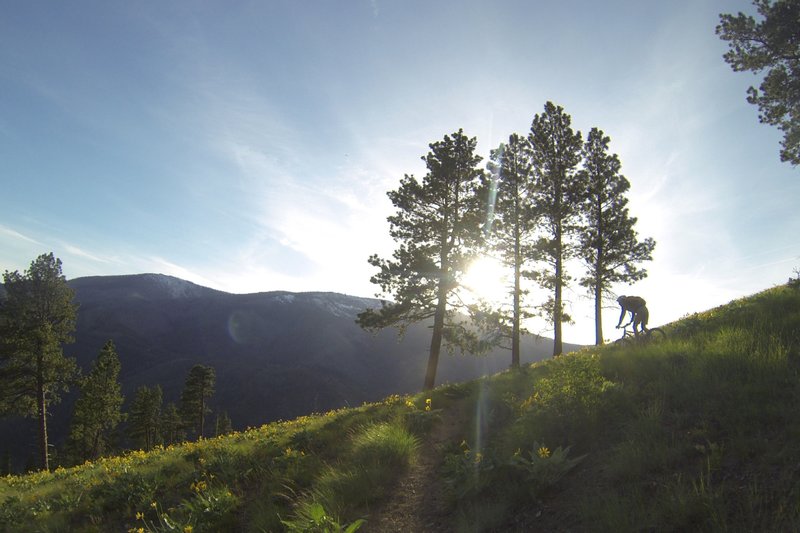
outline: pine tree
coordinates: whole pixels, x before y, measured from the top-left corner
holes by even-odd
[[[651,259],[655,243],[650,237],[640,242],[634,227],[637,219],[629,215],[625,193],[631,188],[628,180],[620,174],[621,164],[617,156],[609,153],[609,139],[600,129],[592,128],[583,149],[583,180],[588,186],[588,196],[585,203],[586,226],[580,237],[580,256],[587,267],[586,275],[580,280],[580,284],[590,290],[595,302],[595,318],[596,344],[603,344],[602,317],[602,299],[611,284],[617,282],[634,282],[647,276],[646,270],[638,268],[637,264]]]
[[[71,335],[75,328],[77,305],[73,303],[74,293],[68,286],[61,267],[61,261],[50,253],[39,256],[22,275],[17,271],[3,273],[6,297],[0,306],[0,411],[28,416],[35,416],[38,420],[39,459],[40,468],[50,470],[47,422],[48,408],[59,401],[61,392],[65,391],[78,372],[74,358],[63,357],[62,344],[73,341]]]
[[[374,331],[389,326],[399,327],[401,333],[409,324],[433,319],[429,358],[423,388],[428,391],[434,387],[441,345],[464,347],[471,340],[452,310],[459,305],[456,296],[460,279],[474,256],[481,236],[482,204],[477,191],[482,173],[478,166],[481,158],[475,154],[476,139],[467,137],[460,131],[429,145],[430,151],[424,158],[428,171],[421,183],[413,176],[407,175],[402,179],[399,188],[388,193],[397,213],[389,218],[391,237],[400,244],[389,260],[372,255],[368,262],[380,270],[370,280],[381,288],[381,294],[392,295],[394,301],[377,310],[369,309],[359,315],[357,322],[366,329]]]
[[[781,160],[797,166],[800,162],[800,0],[752,0],[763,20],[758,21],[740,12],[735,16],[731,14],[721,14],[716,33],[729,44],[729,50],[724,54],[724,58],[734,71],[750,71],[756,74],[766,71],[759,88],[749,87],[747,101],[759,107],[759,121],[778,127],[784,133],[780,154]]]
[[[136,390],[130,410],[129,419],[129,434],[138,445],[147,452],[160,442],[160,417],[162,405],[162,390],[159,384],[153,387],[141,386]]]
[[[491,154],[492,161],[489,166],[493,176],[492,180],[493,186],[489,190],[489,204],[493,211],[494,218],[489,236],[492,250],[497,253],[503,264],[512,270],[513,276],[510,334],[512,358],[511,368],[520,368],[520,338],[523,332],[520,321],[529,315],[522,309],[521,300],[524,293],[521,286],[522,277],[526,262],[531,253],[531,248],[535,229],[535,213],[530,202],[532,179],[530,148],[527,139],[513,133],[509,138],[508,144],[502,145]]]
[[[547,101],[543,114],[534,117],[528,138],[531,148],[531,156],[534,180],[531,198],[542,234],[534,245],[533,258],[545,264],[546,268],[537,272],[535,278],[542,287],[553,290],[553,294],[543,307],[545,315],[554,327],[554,356],[562,354],[562,323],[570,320],[563,307],[563,291],[570,281],[565,266],[567,260],[575,256],[577,249],[575,238],[580,230],[580,218],[585,195],[585,185],[577,171],[581,156],[582,139],[580,132],[574,132],[571,127],[571,117],[559,106]]]
[[[233,431],[232,427],[232,423],[230,418],[227,413],[224,411],[216,415],[215,426],[215,436],[220,436],[228,434]]]
[[[122,419],[121,408],[124,400],[118,380],[121,365],[113,342],[109,340],[100,352],[90,372],[80,385],[80,395],[75,404],[70,437],[70,446],[77,458],[83,461],[96,459],[105,451],[112,433]]]
[[[165,407],[162,412],[160,420],[160,429],[165,445],[174,444],[183,441],[185,437],[182,420],[177,407],[174,403],[170,402]]]
[[[191,368],[186,380],[184,389],[181,396],[181,404],[180,411],[187,428],[195,431],[200,438],[204,437],[205,421],[205,415],[210,411],[207,406],[207,400],[214,393],[215,377],[215,372],[212,367],[201,365],[196,365]]]

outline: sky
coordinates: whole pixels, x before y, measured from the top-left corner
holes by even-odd
[[[652,327],[785,282],[800,265],[800,169],[779,161],[780,131],[759,123],[757,109],[746,102],[746,89],[761,79],[750,73],[734,73],[721,57],[727,46],[714,34],[720,12],[755,12],[747,0],[587,1],[462,0],[80,1],[70,2],[0,2],[0,271],[25,270],[39,254],[52,252],[62,260],[66,278],[153,272],[176,276],[209,287],[235,293],[270,291],[330,291],[374,297],[369,255],[388,257],[395,248],[386,218],[394,212],[387,195],[406,173],[422,178],[428,145],[460,129],[476,139],[483,159],[512,133],[526,134],[548,100],[561,105],[584,136],[593,126],[605,131],[631,185],[628,197],[639,235],[658,242],[646,281],[613,287],[614,294],[637,294],[647,298]],[[593,303],[576,284],[565,296],[575,323],[564,329],[567,342],[593,343]],[[613,338],[619,312],[613,301],[603,316],[606,338]],[[546,326],[535,323],[532,331],[547,334]]]

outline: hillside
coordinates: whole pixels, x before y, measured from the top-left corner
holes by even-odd
[[[273,424],[211,440],[99,461],[68,470],[0,479],[0,525],[9,531],[339,531],[347,524],[369,531],[800,531],[800,494],[796,480],[800,470],[800,379],[800,289],[779,287],[670,324],[666,341],[590,349],[464,384],[441,387],[428,396],[390,397],[381,402]]]
[[[187,281],[163,275],[145,274],[80,278],[70,281],[79,307],[75,343],[64,346],[65,354],[75,358],[86,372],[104,344],[113,339],[122,367],[120,378],[124,394],[130,402],[137,387],[161,385],[165,402],[178,402],[189,369],[196,363],[215,367],[217,381],[211,407],[214,412],[226,411],[237,430],[257,426],[271,421],[375,401],[392,394],[402,394],[421,390],[431,335],[426,323],[410,327],[400,341],[394,328],[372,335],[355,324],[356,315],[367,307],[380,307],[380,300],[330,293],[291,293],[282,291],[253,294],[231,294],[202,287]],[[485,357],[459,356],[441,357],[437,383],[460,382],[502,370],[510,365],[510,352],[499,349]],[[0,445],[0,454],[10,450],[17,468],[22,467],[36,437],[35,420],[17,419],[0,422],[0,434],[9,435]],[[68,395],[64,402],[54,407],[50,421],[51,442],[59,448],[67,433],[74,395]],[[528,337],[524,339],[523,362],[540,360],[552,354],[552,341]]]

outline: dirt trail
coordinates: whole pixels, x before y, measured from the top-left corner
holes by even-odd
[[[381,508],[376,510],[360,530],[366,533],[401,533],[446,532],[451,531],[452,520],[446,514],[442,483],[438,472],[443,456],[441,447],[459,438],[463,438],[467,416],[468,401],[460,400],[452,405],[431,430],[425,439],[421,442],[417,459],[399,481],[395,490],[390,498]]]

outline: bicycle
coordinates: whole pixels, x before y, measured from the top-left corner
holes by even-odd
[[[660,328],[649,328],[646,332],[641,330],[637,336],[634,332],[628,330],[630,324],[623,326],[623,336],[613,342],[614,344],[621,345],[629,345],[634,343],[649,342],[656,340],[662,340],[666,338],[666,333]]]

